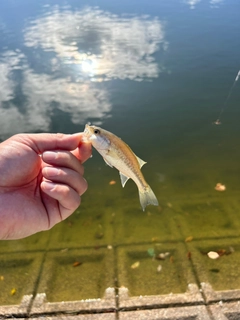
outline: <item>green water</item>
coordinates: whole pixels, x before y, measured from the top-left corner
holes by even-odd
[[[144,268],[150,272],[149,283],[139,282],[145,272],[131,275],[124,269],[125,264],[131,265],[134,261],[131,246],[128,253],[120,251],[133,244],[145,247],[139,251],[139,260],[152,243],[178,243],[177,266],[167,262],[169,271],[180,272],[178,266],[183,264],[183,270],[194,268],[190,263],[181,261],[189,249],[183,240],[190,235],[195,240],[204,241],[239,237],[240,193],[239,177],[240,97],[239,82],[236,83],[221,118],[222,125],[214,125],[240,67],[239,58],[240,4],[238,0],[188,0],[158,1],[152,0],[130,1],[37,1],[0,1],[0,140],[21,132],[59,132],[70,133],[83,131],[85,123],[90,122],[113,132],[127,142],[138,156],[147,162],[142,171],[158,198],[160,207],[147,207],[146,212],[141,211],[137,189],[132,180],[122,189],[117,171],[107,166],[94,149],[93,156],[85,165],[85,176],[89,186],[88,191],[83,195],[81,207],[69,218],[49,231],[22,240],[1,243],[1,252],[4,257],[12,252],[57,252],[65,248],[77,249],[102,248],[111,245],[115,248],[110,260],[106,252],[98,254],[101,274],[105,267],[105,259],[113,261],[115,266],[104,286],[96,280],[92,286],[86,281],[88,268],[84,269],[83,283],[91,288],[93,297],[102,296],[106,286],[114,286],[114,274],[119,274],[118,284],[129,286],[132,294],[153,294],[184,291],[189,280],[182,280],[181,276],[162,283],[160,293],[152,272],[156,265]],[[50,299],[78,299],[77,288],[72,297],[70,291],[54,296],[47,281],[48,266],[42,268],[39,288],[28,290],[37,292],[48,290]],[[60,271],[54,277],[57,287],[64,291],[66,285],[60,260],[47,254],[43,261]],[[226,192],[216,192],[214,186],[219,182],[226,185]],[[91,290],[80,297],[89,298]],[[116,185],[108,185],[111,180],[117,181]],[[95,276],[99,270],[96,266],[93,272]],[[3,289],[9,292],[13,285]],[[75,276],[68,280],[74,284]],[[21,299],[15,295],[12,299]]]

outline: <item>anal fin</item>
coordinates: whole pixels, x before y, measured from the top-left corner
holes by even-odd
[[[121,181],[122,187],[124,187],[129,178],[129,177],[126,176],[120,172],[119,171]]]

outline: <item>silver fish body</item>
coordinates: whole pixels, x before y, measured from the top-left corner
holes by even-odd
[[[93,146],[102,156],[104,160],[110,167],[115,167],[119,172],[121,181],[123,188],[130,177],[136,184],[138,188],[140,201],[143,211],[145,210],[146,206],[150,204],[158,206],[158,201],[155,195],[150,187],[145,180],[143,175],[141,171],[141,167],[146,163],[134,154],[130,147],[118,137],[112,133],[99,127],[91,126],[87,124],[84,131],[86,138],[91,142]]]

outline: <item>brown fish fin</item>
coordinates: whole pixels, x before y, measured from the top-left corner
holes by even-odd
[[[137,159],[140,166],[140,169],[144,164],[148,163],[144,161],[135,155]]]
[[[139,190],[139,195],[140,201],[143,211],[145,211],[146,206],[149,205],[153,205],[158,206],[159,204],[157,199],[155,195],[149,185],[143,190]]]
[[[124,187],[129,178],[120,172],[119,171],[121,181],[122,187]]]
[[[113,167],[104,157],[103,159],[107,165],[111,167],[112,169]]]

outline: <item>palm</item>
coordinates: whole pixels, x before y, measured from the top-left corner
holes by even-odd
[[[1,170],[0,185],[0,194],[5,195],[0,197],[0,204],[4,209],[4,217],[3,222],[9,231],[15,235],[14,238],[20,238],[36,232],[50,228],[55,224],[63,219],[62,215],[64,208],[59,201],[50,195],[43,191],[41,185],[43,181],[49,181],[43,175],[43,169],[50,166],[50,164],[45,163],[40,155],[42,153],[34,141],[28,139],[29,136],[24,135],[24,138],[17,136],[4,142],[0,146],[0,167],[5,169]],[[71,152],[69,157],[75,158]],[[80,153],[75,150],[75,154]],[[4,237],[9,238],[8,234]]]

